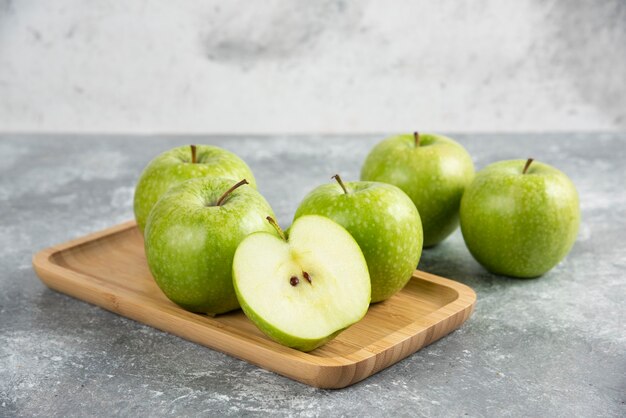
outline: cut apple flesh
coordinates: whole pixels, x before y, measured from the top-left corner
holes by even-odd
[[[266,334],[280,343],[306,351],[322,344],[341,330],[358,321],[366,314],[370,300],[370,281],[366,263],[360,249],[350,234],[342,227],[329,219],[318,216],[304,216],[295,221],[290,230],[289,240],[285,241],[269,233],[256,233],[249,236],[239,245],[234,258],[233,269],[234,283],[238,298],[247,316]]]

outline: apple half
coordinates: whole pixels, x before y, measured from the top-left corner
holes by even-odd
[[[358,244],[344,228],[330,219],[315,215],[299,217],[290,228],[288,240],[272,218],[268,217],[268,221],[274,225],[281,237],[265,232],[256,232],[245,238],[235,252],[233,264],[233,283],[238,300],[246,316],[266,335],[281,344],[303,351],[310,351],[329,341],[346,328],[362,319],[366,313],[370,302],[371,292],[370,279],[365,259]]]

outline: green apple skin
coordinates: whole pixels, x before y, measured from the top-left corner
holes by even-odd
[[[306,196],[295,213],[294,220],[304,215],[319,215],[328,217],[341,225],[352,235],[359,245],[366,259],[370,275],[372,291],[371,302],[379,302],[387,299],[403,288],[410,279],[419,262],[422,253],[423,237],[420,215],[409,197],[401,190],[393,185],[377,182],[345,182],[349,193],[345,194],[339,184],[331,183],[317,187]]]
[[[220,177],[238,181],[245,178],[251,187],[256,188],[256,181],[250,169],[245,162],[232,152],[215,146],[205,145],[197,145],[196,163],[191,163],[191,146],[182,146],[163,152],[152,160],[143,171],[137,184],[134,196],[134,212],[139,229],[143,234],[146,222],[151,210],[161,196],[173,186],[179,184],[188,179],[202,177]]]
[[[460,211],[461,228],[465,242],[473,257],[490,272],[513,277],[528,278],[541,276],[560,262],[572,248],[577,236],[580,220],[579,197],[574,185],[564,173],[546,164],[534,161],[523,175],[526,160],[509,160],[492,164],[480,171],[463,196]]]
[[[414,134],[404,134],[385,139],[374,147],[367,157],[361,171],[361,180],[382,182],[392,184],[403,190],[411,199],[420,213],[423,228],[424,246],[429,247],[436,245],[450,235],[457,228],[459,221],[459,205],[464,191],[474,178],[474,166],[470,155],[459,143],[442,135],[420,134],[419,146],[415,145]]]
[[[252,322],[267,336],[280,344],[305,352],[311,351],[323,345],[334,338],[348,327],[340,329],[324,338],[312,339],[301,338],[282,331],[273,324],[267,321],[255,312],[253,308],[242,299],[238,300],[247,318]]]
[[[145,251],[150,270],[158,285],[168,298],[186,310],[214,315],[230,311],[239,307],[232,281],[232,261],[237,246],[249,234],[259,231],[276,234],[275,230],[266,222],[266,216],[273,216],[273,211],[268,203],[258,191],[248,185],[243,185],[233,191],[223,202],[221,206],[216,206],[216,202],[235,182],[228,179],[205,177],[186,181],[170,189],[156,204],[150,214],[145,228]]]
[[[330,341],[349,326],[361,320],[367,312],[371,297],[371,285],[366,261],[358,244],[344,228],[326,217],[312,215],[299,217],[292,225],[287,241],[264,232],[253,233],[238,246],[233,263],[233,282],[239,302],[245,314],[262,332],[275,341],[289,347],[308,352]],[[299,276],[300,282],[296,287],[287,282],[291,276]],[[303,270],[311,274],[311,284],[307,283],[300,274]]]

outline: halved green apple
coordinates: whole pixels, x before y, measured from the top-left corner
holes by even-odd
[[[282,238],[266,232],[253,233],[244,239],[236,250],[233,263],[233,281],[237,297],[246,316],[267,336],[284,345],[303,351],[311,351],[333,338],[343,330],[363,318],[369,306],[371,294],[370,279],[365,259],[357,243],[343,227],[328,218],[315,215],[299,217],[290,228],[288,240],[272,218],[268,217],[268,221],[276,227]]]

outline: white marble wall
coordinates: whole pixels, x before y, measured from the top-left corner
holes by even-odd
[[[383,132],[413,130],[466,131],[620,130],[626,129],[626,3],[622,0],[596,1],[491,0],[355,1],[328,0],[316,1],[246,1],[16,0],[0,0],[0,131],[211,132]]]

